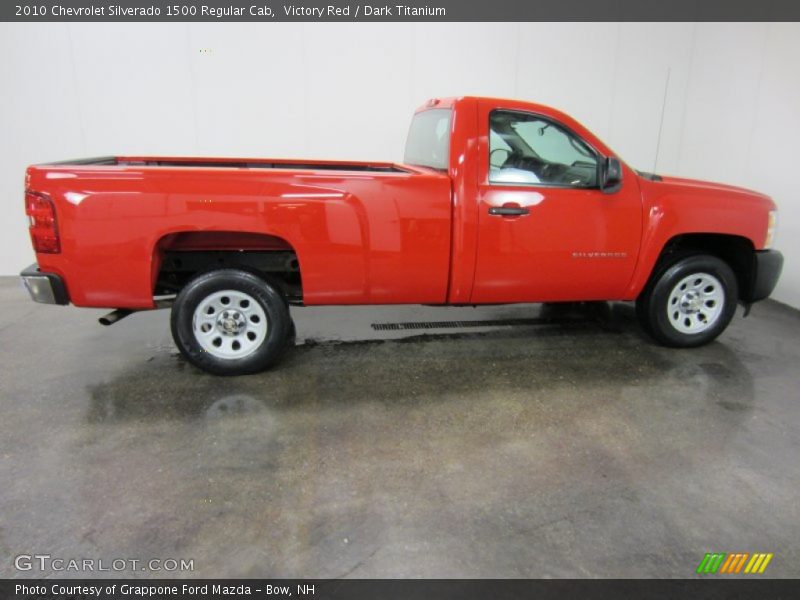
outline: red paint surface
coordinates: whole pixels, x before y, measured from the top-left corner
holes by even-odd
[[[723,233],[746,237],[756,249],[763,247],[769,212],[775,205],[764,195],[732,187],[672,178],[657,183],[643,179],[623,163],[623,187],[612,195],[596,190],[488,184],[488,114],[495,107],[531,112],[557,120],[605,156],[616,156],[604,143],[567,115],[540,105],[504,100],[464,98],[439,101],[434,107],[453,107],[449,173],[386,163],[348,163],[259,159],[178,159],[143,157],[120,158],[128,165],[42,165],[28,168],[26,188],[52,198],[58,218],[61,253],[36,255],[40,268],[63,276],[72,302],[78,306],[152,308],[153,287],[163,246],[179,249],[295,250],[300,264],[305,304],[486,303],[567,300],[633,299],[640,293],[664,245],[674,236],[685,233]],[[510,203],[530,206],[530,214],[520,217],[489,217],[488,207]],[[135,163],[155,160],[212,161],[222,165],[210,167],[150,166]],[[348,166],[394,167],[396,171],[378,172],[347,170]],[[280,163],[278,169],[241,168],[237,163]],[[199,239],[198,232],[216,232]],[[295,168],[299,163],[319,168]]]

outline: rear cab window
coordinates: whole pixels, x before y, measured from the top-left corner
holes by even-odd
[[[435,108],[416,113],[412,120],[407,139],[404,160],[404,164],[426,167],[439,170],[447,170],[449,166],[450,135],[452,118],[452,108]]]

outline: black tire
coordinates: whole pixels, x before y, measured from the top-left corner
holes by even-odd
[[[260,372],[275,362],[287,347],[293,326],[286,301],[278,288],[252,273],[235,269],[221,269],[201,274],[187,284],[178,294],[171,313],[171,329],[174,341],[181,353],[190,363],[207,372],[218,375],[239,375]],[[222,319],[222,311],[229,312],[217,302],[230,305],[232,318]],[[207,326],[209,337],[203,337],[200,328]],[[201,303],[208,308],[196,313]],[[196,321],[201,324],[196,328]],[[220,345],[214,344],[219,339]],[[228,356],[221,355],[228,351]]]
[[[636,312],[643,329],[662,345],[673,347],[695,347],[709,343],[721,334],[729,324],[735,312],[738,298],[738,287],[735,275],[727,263],[714,256],[697,254],[681,258],[656,273],[637,300]]]
[[[290,327],[289,332],[286,338],[286,342],[285,346],[287,350],[293,348],[296,344],[296,328],[294,320],[290,318]]]

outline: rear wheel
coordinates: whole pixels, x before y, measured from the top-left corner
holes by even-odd
[[[650,283],[637,301],[637,314],[645,330],[662,344],[675,347],[690,347],[703,345],[715,339],[729,324],[735,312],[738,293],[736,277],[728,264],[716,257],[708,255],[692,255],[679,260],[665,270]]]
[[[185,358],[194,365],[212,374],[231,375],[254,373],[263,370],[277,360],[287,346],[293,326],[285,300],[276,288],[252,273],[233,269],[223,269],[202,274],[187,284],[178,295],[172,309],[171,326],[174,341]]]

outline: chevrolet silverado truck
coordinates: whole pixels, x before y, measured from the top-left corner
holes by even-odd
[[[776,206],[768,196],[736,187],[638,172],[622,162],[608,146],[572,118],[550,107],[519,101],[465,97],[431,100],[415,112],[408,135],[404,163],[122,156],[66,161],[28,167],[25,182],[25,206],[37,262],[20,274],[34,301],[114,309],[100,321],[107,325],[132,312],[171,306],[171,330],[177,347],[189,362],[214,374],[257,373],[276,361],[294,337],[289,306],[397,304],[464,305],[547,302],[635,301],[639,321],[655,341],[673,347],[696,347],[715,339],[729,324],[739,303],[746,307],[770,295],[777,282],[784,258],[771,248],[776,226]]]

